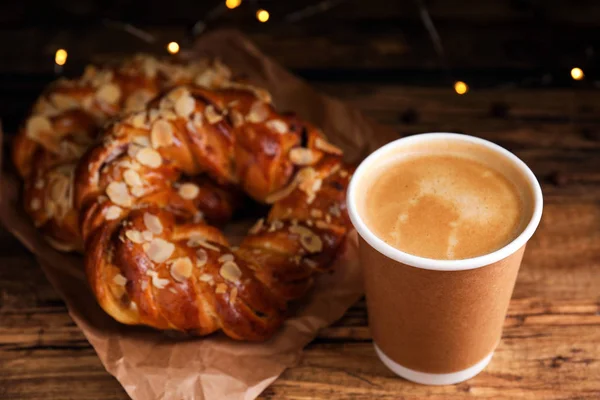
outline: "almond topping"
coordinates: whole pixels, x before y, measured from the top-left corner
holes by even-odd
[[[127,279],[122,275],[118,273],[113,278],[113,282],[117,285],[121,286],[125,286],[127,282]]]
[[[343,178],[344,178],[348,176],[348,172],[347,171],[342,169],[342,170],[339,171],[339,175]]]
[[[153,238],[153,233],[148,230],[146,230],[142,232],[142,236],[143,240],[147,241],[151,241]]]
[[[151,133],[151,137],[152,147],[156,149],[162,147],[169,146],[173,144],[173,129],[170,123],[163,119],[159,119],[153,124]]]
[[[199,280],[203,282],[208,282],[213,281],[213,279],[212,275],[204,273],[199,276]]]
[[[143,185],[143,183],[140,176],[136,171],[132,169],[128,169],[123,173],[123,177],[125,182],[128,186],[139,186]]]
[[[293,164],[300,166],[312,165],[319,161],[320,158],[318,153],[310,149],[302,148],[294,148],[289,152],[289,157]]]
[[[207,105],[204,111],[204,114],[207,120],[210,124],[214,124],[219,122],[223,119],[222,115],[218,114],[213,105]]]
[[[108,220],[114,220],[120,217],[122,210],[121,208],[115,205],[111,205],[106,209],[105,214],[105,219]]]
[[[131,194],[136,197],[140,197],[144,194],[145,190],[144,187],[140,186],[135,186],[131,188]]]
[[[148,230],[154,234],[160,235],[163,231],[163,227],[159,217],[150,213],[146,212],[143,216],[143,220],[145,225]]]
[[[220,252],[220,249],[206,241],[205,239],[200,236],[191,236],[187,243],[188,247],[196,247],[201,246],[207,249],[215,251]]]
[[[198,267],[202,267],[207,263],[208,259],[208,253],[203,249],[198,249],[196,252],[196,257],[197,255],[196,262],[196,266]]]
[[[219,263],[222,263],[230,261],[234,261],[235,258],[234,257],[232,254],[225,254],[221,256],[220,256],[218,260]]]
[[[146,253],[152,261],[157,263],[161,263],[169,259],[175,250],[175,246],[171,243],[160,238],[156,238],[151,241]]]
[[[325,140],[321,138],[316,138],[315,143],[315,147],[320,150],[327,153],[340,156],[343,155],[343,151]]]
[[[153,95],[151,91],[144,89],[139,89],[130,94],[125,101],[125,111],[133,111],[142,110],[148,102],[152,99]],[[141,126],[136,126],[137,128],[141,128]]]
[[[160,154],[156,150],[149,148],[144,148],[138,151],[136,155],[136,159],[142,164],[147,166],[151,168],[158,168],[162,163],[162,158]]]
[[[50,120],[46,117],[37,115],[29,118],[26,124],[26,132],[27,136],[33,139],[37,139],[41,137],[45,134],[50,134],[54,131]]]
[[[237,287],[234,287],[231,291],[229,299],[229,303],[232,304],[234,304],[237,298],[238,292],[238,291]]]
[[[171,265],[170,270],[171,276],[178,282],[183,282],[190,278],[192,274],[192,270],[193,266],[191,260],[187,257],[182,257],[174,260]]]
[[[148,138],[149,137],[139,135],[137,136],[135,136],[132,140],[132,142],[142,147],[148,147],[150,146],[150,142]]]
[[[267,127],[272,130],[280,134],[284,134],[288,132],[289,131],[288,126],[284,121],[280,120],[271,120],[266,123]]]
[[[304,259],[304,263],[308,265],[311,268],[316,268],[318,265],[318,263],[313,260],[309,259]]]
[[[242,272],[234,261],[226,261],[221,267],[219,271],[220,275],[226,280],[234,283],[238,282],[242,275]]]
[[[97,90],[96,95],[97,99],[104,102],[111,104],[116,104],[119,100],[121,96],[121,90],[119,86],[113,83],[108,83],[103,85]]]
[[[239,111],[235,110],[231,110],[230,115],[232,124],[234,128],[236,128],[244,124],[244,118],[242,114]]]
[[[170,282],[168,279],[159,278],[157,272],[152,270],[147,270],[145,274],[149,276],[152,278],[152,282],[153,286],[159,289],[162,289],[167,286]]]
[[[318,252],[322,250],[323,245],[322,241],[319,236],[306,227],[300,226],[291,226],[289,229],[290,232],[296,234],[300,236],[300,242],[303,247],[310,253],[314,253]]]
[[[127,186],[124,182],[120,182],[112,181],[107,187],[106,191],[107,195],[112,202],[118,205],[125,207],[131,207],[132,199],[128,191]]]
[[[334,204],[329,207],[329,213],[334,216],[336,217],[340,217],[341,215],[341,210],[339,204]]]
[[[264,220],[265,219],[261,218],[250,228],[249,233],[250,234],[257,234],[261,230],[264,225]]]
[[[269,115],[269,110],[266,104],[260,101],[257,101],[252,104],[249,113],[246,117],[246,121],[253,123],[260,123],[266,120]]]
[[[273,232],[280,229],[284,227],[284,223],[282,221],[278,220],[273,220],[270,227],[268,230],[268,232]]]
[[[312,209],[310,213],[311,216],[315,218],[321,218],[323,215],[322,211],[318,209]]]
[[[218,284],[215,291],[217,294],[221,294],[226,293],[227,289],[227,285],[223,283],[219,283],[221,284]]]
[[[177,114],[182,117],[186,118],[194,111],[195,107],[195,100],[190,94],[186,92],[186,93],[182,95],[176,100],[174,109]]]
[[[196,184],[190,183],[185,183],[180,186],[180,187],[178,192],[181,197],[187,200],[192,200],[196,198],[198,196],[199,192],[199,188]]]
[[[135,243],[140,244],[144,242],[144,240],[140,231],[134,230],[128,230],[125,232],[125,236],[130,240]]]
[[[134,128],[141,129],[145,129],[147,128],[146,119],[146,113],[144,112],[139,112],[135,114],[134,114],[130,117],[128,121]]]

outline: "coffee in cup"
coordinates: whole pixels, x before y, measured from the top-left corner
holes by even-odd
[[[376,350],[382,361],[396,373],[410,380],[427,384],[449,384],[466,380],[480,372],[489,362],[500,339],[502,327],[526,243],[538,226],[542,210],[541,189],[532,172],[517,157],[493,143],[466,135],[437,133],[417,135],[395,141],[381,148],[364,160],[355,172],[348,190],[348,210],[360,237],[360,255],[364,273],[369,320]]]

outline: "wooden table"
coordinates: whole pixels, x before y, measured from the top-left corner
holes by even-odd
[[[476,378],[456,386],[436,387],[419,386],[397,378],[378,361],[372,347],[364,301],[360,301],[335,325],[322,331],[317,339],[308,346],[300,365],[285,372],[264,394],[264,398],[341,398],[396,399],[402,397],[455,398],[600,399],[600,121],[593,106],[599,104],[600,93],[563,90],[476,90],[464,96],[455,95],[449,88],[412,88],[389,85],[322,85],[321,89],[351,102],[379,121],[393,125],[403,134],[425,131],[460,131],[479,135],[509,148],[530,165],[542,183],[546,205],[540,227],[528,246],[510,307],[502,341],[489,367]],[[92,349],[69,317],[62,302],[47,281],[31,255],[5,231],[0,232],[0,399],[72,398],[77,399],[127,399],[126,394],[115,379],[105,372]],[[504,113],[498,117],[495,104],[503,104]]]
[[[337,324],[322,331],[317,339],[307,347],[299,365],[288,370],[263,393],[263,398],[282,399],[332,398],[373,399],[423,398],[432,399],[486,398],[491,399],[600,399],[600,91],[591,85],[584,88],[529,88],[512,84],[485,89],[473,85],[469,94],[458,96],[446,80],[427,80],[427,76],[442,76],[433,51],[419,21],[402,7],[374,0],[366,11],[355,1],[336,12],[337,22],[333,26],[321,27],[325,17],[317,17],[301,29],[293,26],[276,35],[276,28],[260,27],[253,37],[266,52],[313,81],[317,88],[355,105],[377,121],[396,127],[399,136],[424,131],[456,131],[485,137],[513,151],[531,167],[542,184],[546,204],[541,225],[528,246],[505,324],[503,339],[490,365],[476,378],[454,386],[436,387],[419,386],[396,377],[379,362],[372,347],[364,301],[357,302]],[[32,257],[16,240],[0,227],[0,399],[127,399],[127,395],[114,378],[106,373],[88,342],[70,319],[64,305]],[[464,71],[484,71],[486,86],[497,71],[505,80],[518,80],[554,59],[552,66],[568,76],[568,68],[577,57],[572,43],[579,45],[598,22],[596,5],[587,4],[588,9],[562,8],[548,4],[545,16],[576,36],[555,36],[554,47],[534,32],[552,32],[550,23],[528,24],[532,9],[511,6],[527,2],[496,1],[484,6],[464,1],[454,8],[437,1],[430,10],[445,41],[450,63]],[[11,56],[0,68],[0,83],[9,90],[0,95],[0,106],[13,129],[38,89],[49,79],[44,61],[52,55],[28,35],[28,26],[21,27],[18,13],[0,12],[0,19],[12,30],[0,40]],[[63,37],[80,60],[88,57],[91,51],[72,32]],[[164,25],[154,31],[168,36],[181,33]],[[99,42],[97,28],[90,26],[87,40]],[[414,77],[429,86],[406,86]],[[124,53],[138,44],[130,42],[119,45]],[[185,10],[176,7],[168,12],[182,17]],[[37,74],[35,79],[11,71]],[[579,32],[576,28],[578,23],[587,26]]]

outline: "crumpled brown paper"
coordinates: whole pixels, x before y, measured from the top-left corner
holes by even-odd
[[[120,325],[100,309],[87,286],[81,256],[57,252],[48,245],[35,229],[20,205],[20,181],[6,166],[2,179],[0,217],[3,224],[35,254],[47,277],[65,301],[71,316],[93,346],[108,372],[116,377],[134,400],[171,399],[254,399],[287,368],[298,362],[303,347],[317,335],[318,330],[339,319],[350,306],[359,299],[363,292],[361,275],[357,259],[357,239],[355,231],[350,234],[331,274],[319,276],[316,286],[306,298],[294,305],[292,316],[272,339],[264,343],[248,343],[232,341],[220,333],[204,338],[192,338],[160,332],[147,328]],[[357,111],[339,101],[322,95],[265,56],[241,34],[235,31],[217,31],[203,36],[196,44],[191,54],[217,56],[237,73],[243,74],[251,81],[270,90],[278,110],[291,110],[323,129],[331,141],[344,149],[349,160],[357,161],[382,144],[396,137],[392,130],[376,126]]]

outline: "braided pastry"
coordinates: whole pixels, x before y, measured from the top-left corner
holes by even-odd
[[[148,101],[172,85],[192,82],[209,87],[217,87],[231,80],[231,72],[220,63],[194,62],[186,65],[160,61],[148,56],[138,55],[118,66],[101,68],[88,66],[83,76],[73,80],[61,79],[50,86],[35,104],[30,116],[14,141],[13,160],[19,173],[25,181],[24,197],[26,210],[49,240],[57,249],[66,250],[83,250],[78,227],[78,214],[73,205],[73,181],[75,164],[96,138],[100,128],[110,119],[122,113],[144,109]]]
[[[242,83],[229,81],[213,87],[186,84],[177,86],[149,102],[144,109],[123,116],[106,126],[73,170],[72,208],[78,217],[77,236],[85,248],[85,266],[90,285],[101,307],[115,319],[126,324],[136,324],[203,335],[221,330],[231,338],[243,340],[263,340],[271,336],[285,319],[287,303],[304,295],[312,286],[316,273],[327,271],[337,253],[350,226],[346,210],[345,196],[352,169],[343,163],[341,150],[327,142],[320,130],[290,114],[277,113],[266,92]],[[206,223],[198,216],[208,209],[211,214],[226,204],[230,207],[223,215],[214,215],[217,220],[228,219],[237,198],[236,190],[240,190],[258,202],[272,205],[267,217],[258,221],[238,246],[231,246],[220,230]]]

